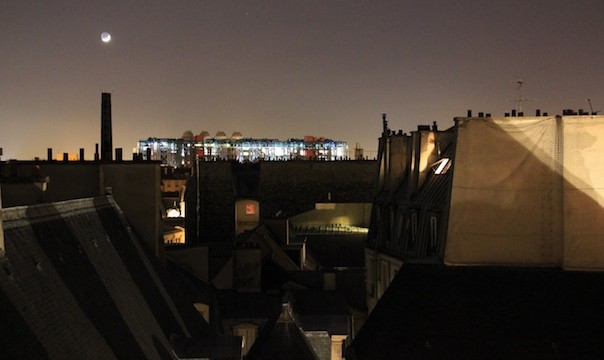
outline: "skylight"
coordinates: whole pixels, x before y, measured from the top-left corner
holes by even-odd
[[[432,168],[435,174],[438,175],[444,174],[448,171],[451,166],[451,160],[448,158],[443,158],[435,162],[432,166]]]

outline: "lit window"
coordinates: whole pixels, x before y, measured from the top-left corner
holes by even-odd
[[[444,174],[448,171],[451,166],[451,160],[448,158],[442,158],[433,164],[432,167],[433,170],[436,175]]]
[[[242,354],[245,355],[249,352],[258,335],[258,326],[254,324],[248,323],[238,324],[233,326],[233,335],[242,337]]]
[[[170,218],[175,218],[180,217],[180,212],[179,210],[174,208],[171,208],[167,210],[167,217]]]

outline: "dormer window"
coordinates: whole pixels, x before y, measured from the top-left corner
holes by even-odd
[[[444,174],[448,171],[451,166],[452,162],[451,159],[447,158],[442,158],[436,162],[431,166],[434,172],[434,174],[439,175]]]

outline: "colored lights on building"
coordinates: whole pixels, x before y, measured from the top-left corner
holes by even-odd
[[[273,139],[259,139],[243,138],[240,133],[235,133],[229,139],[220,131],[215,138],[206,138],[207,132],[203,132],[199,135],[194,135],[188,130],[181,139],[157,138],[151,138],[139,141],[134,151],[140,154],[146,154],[149,160],[157,160],[167,165],[176,167],[183,166],[190,166],[197,157],[206,161],[227,160],[233,160],[241,162],[253,162],[263,160],[272,161],[295,160],[299,159],[306,160],[324,160],[329,161],[346,159],[348,155],[348,146],[346,142],[310,136],[306,136],[302,139],[289,139],[284,141]]]

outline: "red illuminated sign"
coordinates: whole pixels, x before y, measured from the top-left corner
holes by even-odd
[[[247,203],[245,207],[245,211],[246,215],[255,215],[256,213],[256,208],[255,204],[251,203]]]

